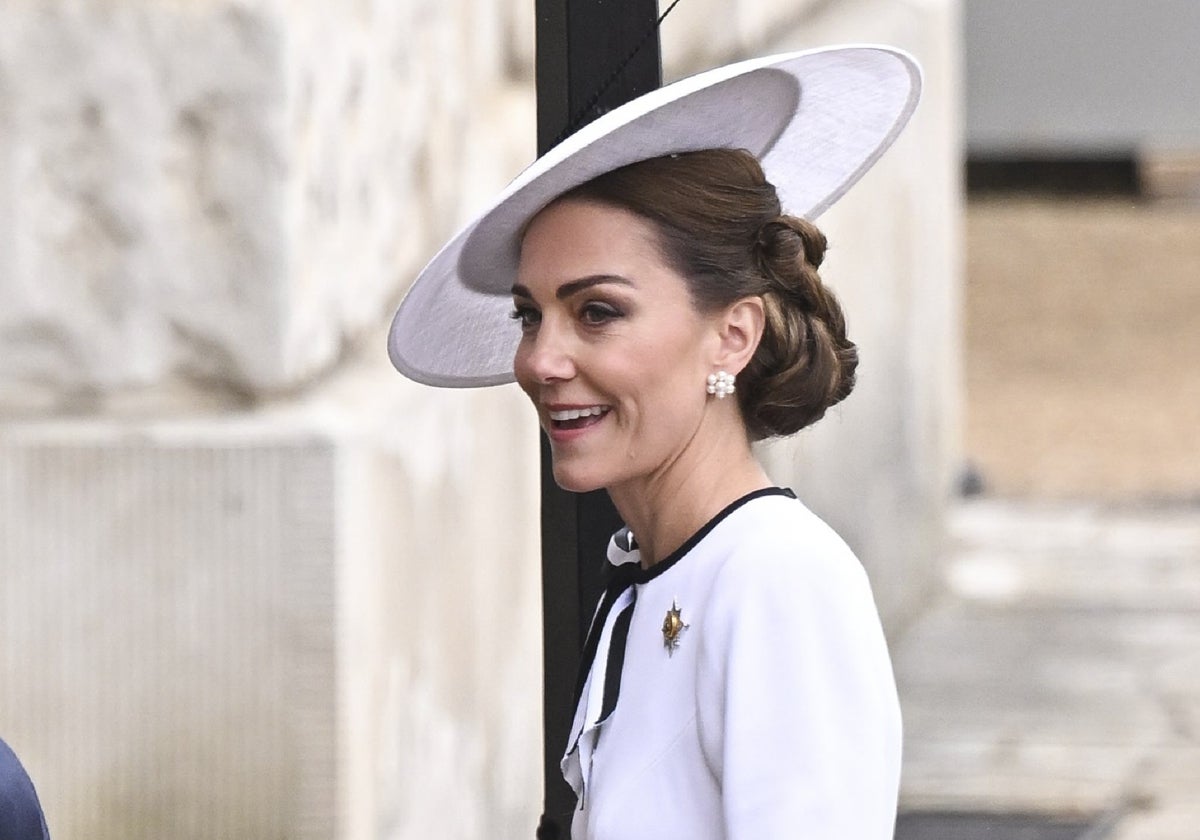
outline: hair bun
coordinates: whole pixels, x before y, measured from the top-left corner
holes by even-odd
[[[814,224],[803,218],[784,214],[765,223],[759,228],[756,243],[761,253],[768,258],[788,260],[802,259],[814,268],[819,268],[824,259],[827,248],[827,241],[824,235]]]
[[[764,296],[767,326],[759,352],[752,364],[762,395],[755,394],[755,420],[762,436],[790,434],[820,418],[828,408],[844,399],[854,387],[858,348],[847,338],[843,313],[834,293],[823,282],[818,271],[826,253],[827,241],[823,233],[807,219],[782,214],[759,227],[755,251],[771,292]]]
[[[756,250],[761,268],[769,283],[772,291],[804,312],[821,316],[828,310],[827,292],[817,271],[824,259],[827,241],[823,233],[810,222],[795,216],[781,215],[760,226],[756,243]]]

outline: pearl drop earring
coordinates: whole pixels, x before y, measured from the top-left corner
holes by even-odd
[[[723,370],[713,374],[709,374],[707,378],[707,393],[722,399],[728,395],[734,393],[735,389],[734,385],[735,377]]]

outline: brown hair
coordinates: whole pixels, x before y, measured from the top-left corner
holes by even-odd
[[[792,434],[820,419],[828,408],[845,398],[853,389],[858,358],[856,346],[847,339],[842,307],[817,274],[826,249],[826,238],[809,220],[783,214],[775,187],[767,181],[758,160],[746,150],[712,149],[651,159],[613,170],[569,192],[562,197],[592,200],[630,211],[656,224],[664,259],[687,280],[693,302],[701,312],[713,312],[747,296],[762,296],[765,313],[765,332],[751,361],[738,377],[736,393],[751,440]]]

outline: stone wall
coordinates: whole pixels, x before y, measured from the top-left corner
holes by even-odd
[[[37,779],[55,838],[274,837],[398,838],[519,836],[535,826],[540,800],[540,686],[536,434],[514,389],[447,394],[407,383],[388,367],[381,330],[412,273],[446,235],[534,154],[533,90],[508,76],[506,22],[498,6],[465,2],[126,2],[11,3],[0,14],[0,480],[0,727]]]
[[[386,838],[519,836],[535,823],[540,781],[540,595],[536,574],[536,437],[518,434],[525,408],[515,390],[426,394],[418,385],[399,383],[383,392],[385,359],[373,370],[340,375],[300,401],[247,414],[132,424],[108,419],[9,423],[0,439],[0,728],[25,758],[39,786],[55,838],[273,837]],[[502,477],[485,504],[480,475]]]
[[[189,3],[103,2],[7,3],[0,52],[0,205],[4,209],[0,245],[0,411],[119,410],[128,400],[156,411],[192,408],[198,393],[236,403],[300,388],[342,360],[345,342],[376,326],[394,302],[410,271],[462,215],[468,139],[488,135],[501,138],[486,162],[508,174],[527,156],[528,142],[508,141],[507,116],[476,104],[506,91],[501,33],[480,2],[369,2],[350,4],[217,0]]]
[[[386,365],[382,333],[390,311],[424,258],[533,155],[532,4],[455,0],[206,0],[14,1],[0,11],[0,655],[0,731],[31,768],[57,839],[258,837],[389,838],[531,836],[540,804],[540,673],[536,429],[515,388],[446,393],[405,382]],[[883,40],[911,47],[925,63],[931,90],[912,130],[885,163],[823,220],[834,242],[828,273],[844,296],[865,357],[861,392],[808,436],[765,453],[773,471],[842,529],[866,561],[893,629],[926,592],[956,432],[956,66],[952,2],[684,0],[669,18],[662,37],[668,78],[746,55],[819,42]]]
[[[894,637],[935,592],[945,509],[960,465],[961,165],[957,3],[935,1],[898,3],[887,0],[847,0],[824,9],[799,29],[772,42],[770,49],[795,49],[850,40],[889,43],[908,49],[921,61],[925,75],[924,97],[908,129],[874,169],[818,222],[831,241],[822,276],[837,290],[846,312],[851,338],[859,344],[861,360],[855,392],[818,424],[792,439],[768,447],[764,457],[777,479],[788,483],[848,540],[868,568],[886,627]]]

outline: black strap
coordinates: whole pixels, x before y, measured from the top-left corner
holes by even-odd
[[[618,616],[614,624],[608,651],[602,706],[599,721],[604,722],[612,713],[617,703],[630,625],[636,603],[637,591],[635,587],[632,592],[632,600]]]
[[[601,602],[591,623],[581,656],[576,677],[572,708],[576,708],[582,696],[583,689],[595,658],[604,625],[619,596],[632,585],[640,567],[635,563],[628,563],[612,567]]]

